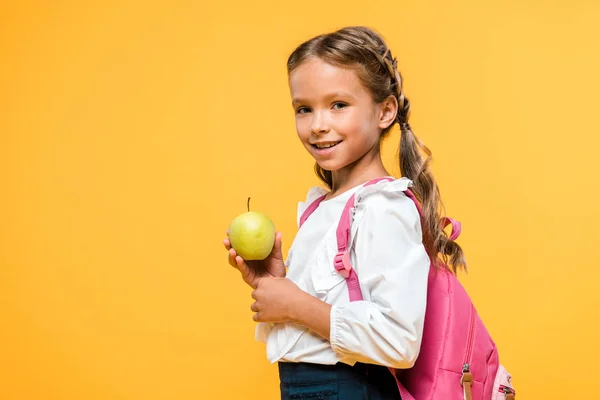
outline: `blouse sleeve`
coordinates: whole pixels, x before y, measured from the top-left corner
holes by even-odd
[[[360,222],[354,221],[357,226],[351,258],[360,282],[364,300],[342,304],[333,305],[330,316],[330,340],[332,349],[341,355],[361,362],[370,363],[396,368],[411,368],[417,358],[421,343],[426,303],[428,276],[430,261],[423,244],[419,214],[413,201],[400,191],[377,191],[361,199]]]

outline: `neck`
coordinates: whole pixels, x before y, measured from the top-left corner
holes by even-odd
[[[368,153],[355,162],[343,168],[332,173],[332,186],[330,196],[333,197],[350,189],[376,178],[389,175],[384,166],[380,155],[379,146],[376,146],[375,150]]]

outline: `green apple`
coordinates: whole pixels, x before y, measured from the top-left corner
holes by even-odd
[[[245,260],[263,260],[270,254],[273,248],[275,240],[275,227],[272,221],[265,213],[250,211],[249,206],[250,198],[248,198],[248,211],[239,215],[233,219],[230,225],[228,234],[231,246],[235,250],[237,254]]]

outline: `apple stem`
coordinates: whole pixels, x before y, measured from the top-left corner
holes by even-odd
[[[248,213],[250,211],[249,207],[250,201],[250,197],[248,197],[247,206]]]

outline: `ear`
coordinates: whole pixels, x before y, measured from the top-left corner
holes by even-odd
[[[385,129],[392,125],[396,120],[398,109],[398,102],[395,96],[391,95],[380,104],[379,119],[378,127],[381,129]]]

